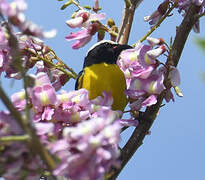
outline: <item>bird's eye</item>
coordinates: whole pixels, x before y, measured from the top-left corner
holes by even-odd
[[[107,42],[105,44],[106,49],[107,48],[111,48],[112,46],[113,45]]]

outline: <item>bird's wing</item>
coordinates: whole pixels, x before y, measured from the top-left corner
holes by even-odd
[[[83,78],[84,74],[84,71],[82,71],[84,70],[80,71],[77,77],[77,79],[75,85],[75,90],[77,90],[81,88],[82,88]]]

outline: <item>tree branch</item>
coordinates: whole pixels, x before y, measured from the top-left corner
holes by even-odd
[[[121,162],[121,166],[119,169],[115,169],[112,171],[111,172],[112,176],[108,179],[111,180],[115,180],[118,176],[127,163],[131,158],[139,147],[143,144],[143,141],[148,132],[152,125],[154,121],[161,106],[162,101],[164,96],[165,91],[163,91],[163,92],[158,98],[158,100],[156,104],[152,106],[147,108],[145,112],[140,116],[139,117],[139,124],[135,129],[130,138],[126,144],[122,149],[120,158]]]
[[[200,6],[197,6],[192,4],[187,13],[185,17],[184,18],[183,22],[181,24],[177,29],[176,36],[173,44],[172,51],[172,59],[171,57],[173,64],[171,65],[177,66],[178,63],[186,41],[191,30],[194,25],[197,21],[198,19],[198,15],[200,8]]]
[[[130,32],[132,25],[133,20],[135,11],[138,6],[139,6],[142,1],[143,0],[130,0],[130,6],[128,6],[126,2],[125,7],[122,18],[122,20],[119,32],[117,39],[117,42],[121,44],[127,44],[129,37]]]
[[[145,112],[139,117],[139,124],[135,129],[133,133],[128,141],[124,147],[123,147],[120,158],[121,160],[121,167],[118,169],[114,169],[110,172],[111,176],[107,179],[112,180],[113,180],[117,178],[120,173],[130,159],[134,154],[139,147],[143,144],[143,141],[145,137],[152,125],[155,119],[160,108],[165,95],[166,91],[163,91],[158,98],[157,103],[147,108]],[[181,24],[177,30],[174,42],[172,49],[173,54],[171,59],[173,63],[176,67],[178,63],[186,41],[189,34],[193,26],[198,19],[196,18],[199,11],[200,7],[193,4],[192,4],[189,9],[186,15]],[[170,59],[168,56],[167,63],[169,63]]]

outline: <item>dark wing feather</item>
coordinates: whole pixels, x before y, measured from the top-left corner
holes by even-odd
[[[80,71],[77,77],[75,85],[75,90],[77,90],[83,87],[82,86],[84,71],[83,70],[81,71]]]

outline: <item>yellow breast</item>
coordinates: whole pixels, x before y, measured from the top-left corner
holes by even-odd
[[[108,92],[106,93],[111,92],[112,96],[114,100],[112,107],[115,110],[119,110],[123,111],[127,103],[127,100],[124,91],[126,88],[126,83],[125,78],[123,73],[120,69],[116,64],[110,64],[103,63],[99,64],[94,64],[85,68],[84,69],[84,74],[82,82],[82,88],[88,89],[89,93],[89,98],[92,99],[96,98],[97,96],[101,96],[103,91]]]

